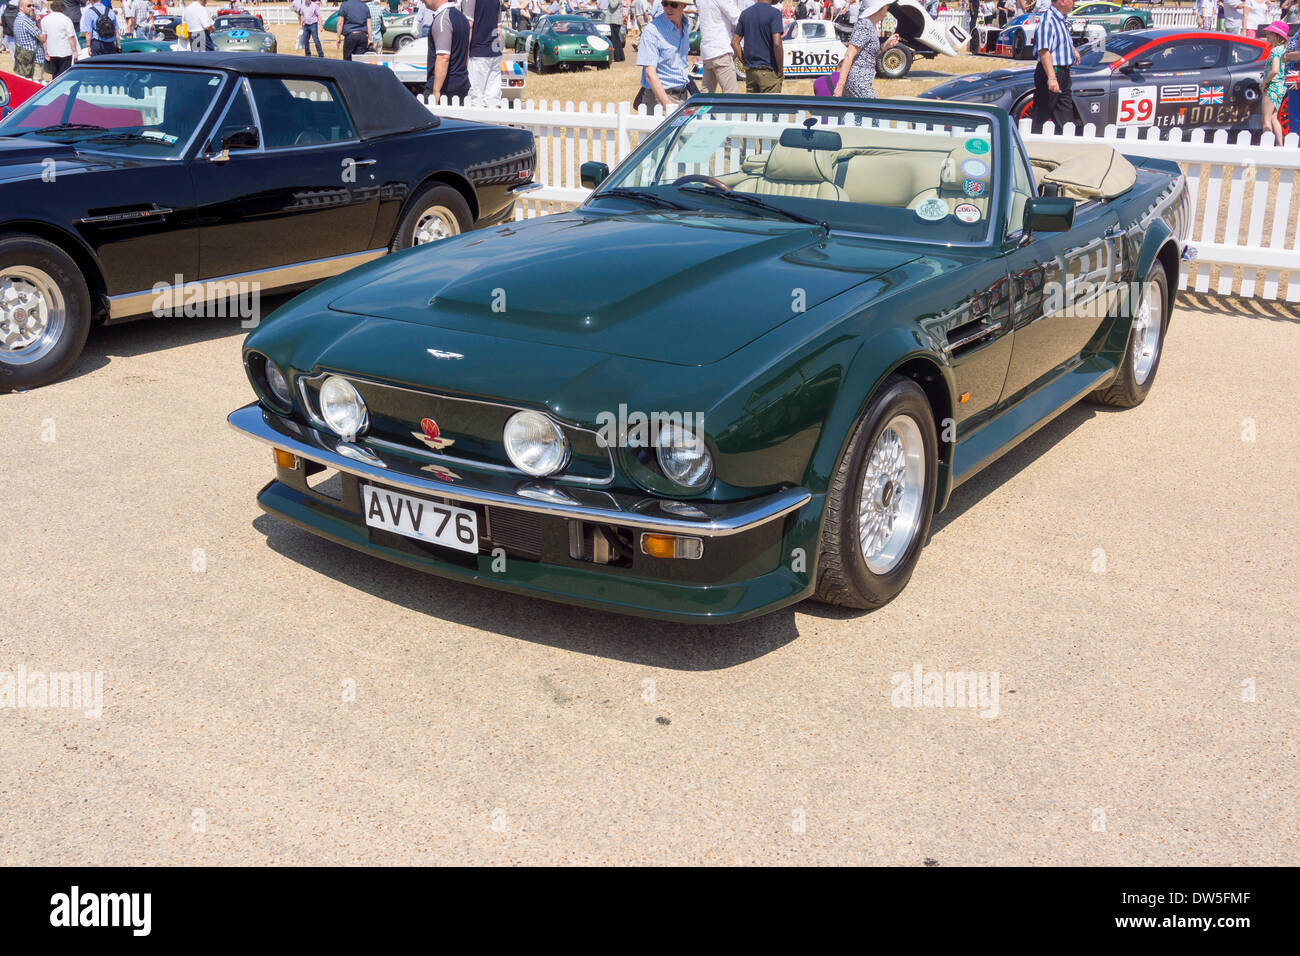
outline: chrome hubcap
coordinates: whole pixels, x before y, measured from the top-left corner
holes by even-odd
[[[1134,377],[1138,385],[1144,385],[1158,359],[1163,321],[1163,303],[1161,290],[1157,283],[1149,280],[1144,286],[1134,318],[1132,337],[1132,357]]]
[[[869,569],[876,574],[888,573],[903,559],[915,537],[920,524],[925,480],[924,444],[919,426],[911,417],[899,414],[888,423],[878,438],[869,456],[861,490],[859,508],[859,531],[860,547]]]
[[[62,293],[55,281],[43,270],[27,266],[15,266],[0,271],[0,360],[12,365],[28,364],[37,361],[53,349],[61,337],[66,320],[66,308]]]
[[[441,206],[433,206],[423,212],[416,223],[413,236],[413,245],[420,245],[459,234],[460,230],[458,221],[450,210]]]

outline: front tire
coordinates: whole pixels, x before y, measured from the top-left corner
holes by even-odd
[[[1025,49],[1026,45],[1024,31],[1018,31],[1014,34],[1011,46],[1012,48],[1012,58],[1018,60],[1024,58]]]
[[[896,597],[908,583],[927,537],[933,514],[937,476],[937,432],[932,412],[925,394],[913,380],[896,375],[887,380],[857,424],[828,492],[817,570],[816,599],[825,603],[860,609],[877,609]]]
[[[1163,266],[1157,261],[1153,265],[1142,285],[1118,375],[1109,387],[1093,392],[1089,397],[1094,402],[1120,408],[1132,408],[1142,403],[1151,389],[1159,366],[1170,310],[1167,278]]]
[[[405,34],[397,37],[394,44],[395,52],[401,52],[405,50],[415,42],[415,37],[409,34]]]
[[[38,387],[57,380],[72,366],[83,350],[91,323],[91,297],[85,279],[75,261],[58,246],[36,237],[12,233],[0,235],[0,392]]]
[[[465,232],[473,227],[473,218],[465,199],[457,190],[449,186],[437,184],[422,189],[409,204],[399,224],[391,250],[396,251],[422,245]]]
[[[1140,18],[1133,17],[1124,21],[1121,32],[1131,31],[1145,29],[1145,25]]]

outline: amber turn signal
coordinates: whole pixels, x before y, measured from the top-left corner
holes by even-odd
[[[641,538],[641,550],[647,555],[658,558],[700,559],[703,553],[703,539],[698,537],[663,534],[642,533]]]
[[[273,450],[274,461],[277,467],[290,470],[297,470],[300,466],[300,459],[295,455],[287,451],[277,448]]]

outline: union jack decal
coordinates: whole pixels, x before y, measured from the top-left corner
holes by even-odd
[[[1222,105],[1224,101],[1224,86],[1200,86],[1198,101],[1199,105]]]

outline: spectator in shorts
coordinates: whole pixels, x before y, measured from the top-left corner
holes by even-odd
[[[28,79],[39,80],[43,72],[45,35],[41,30],[35,19],[33,0],[20,0],[18,11],[14,23],[14,37],[15,45],[13,53],[15,73]]]
[[[41,27],[46,35],[46,69],[54,77],[58,77],[71,66],[77,45],[76,27],[65,12],[67,0],[53,0],[51,11],[41,22]]]
[[[781,93],[783,77],[783,52],[782,37],[785,27],[782,15],[774,7],[775,0],[758,0],[740,14],[733,32],[732,43],[733,51],[744,60],[746,75],[746,91],[752,93]]]
[[[211,49],[210,35],[214,28],[214,22],[206,7],[208,0],[193,0],[183,11],[183,22],[188,34],[191,51],[205,51]]]

